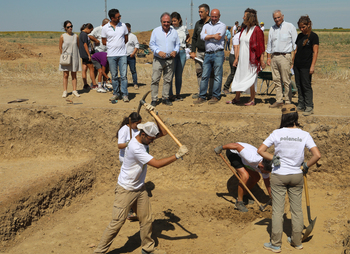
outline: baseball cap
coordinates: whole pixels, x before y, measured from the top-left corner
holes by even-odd
[[[159,132],[158,126],[153,122],[147,122],[143,124],[142,123],[138,124],[137,127],[139,130],[143,130],[148,136],[152,137],[156,137]]]
[[[284,104],[281,110],[282,111],[282,115],[286,114],[293,113],[297,112],[297,109],[295,105],[293,104],[286,104],[285,106]]]

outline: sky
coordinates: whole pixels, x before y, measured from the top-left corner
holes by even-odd
[[[68,19],[74,24],[73,32],[79,32],[81,26],[85,23],[92,23],[94,27],[101,25],[102,21],[105,17],[105,0],[61,0],[57,1],[51,0],[0,0],[0,31],[63,31],[63,22]],[[243,13],[246,8],[252,8],[257,10],[259,22],[263,21],[265,24],[265,28],[270,28],[274,23],[272,17],[272,12],[277,9],[282,10],[285,20],[292,23],[297,27],[297,22],[300,16],[308,14],[313,23],[313,28],[318,29],[339,27],[350,28],[350,0],[324,0],[262,1],[253,0],[247,1],[217,0],[203,1],[193,0],[193,27],[199,19],[198,12],[198,6],[203,3],[208,4],[211,9],[215,8],[220,10],[221,14],[221,21],[228,26],[233,26],[235,21],[242,22]],[[114,8],[119,9],[122,16],[121,21],[125,23],[130,23],[134,32],[151,30],[160,25],[160,15],[164,12],[170,12],[177,11],[182,17],[185,26],[187,17],[187,27],[191,30],[191,0],[177,0],[173,1],[159,0],[126,0],[128,1],[107,0],[107,10]]]

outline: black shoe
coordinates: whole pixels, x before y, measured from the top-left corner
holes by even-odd
[[[86,84],[87,85],[84,85],[83,89],[86,90],[90,90],[92,88],[90,86]]]
[[[172,106],[173,105],[171,101],[168,99],[164,99],[163,98],[162,103],[168,106]]]
[[[156,107],[157,103],[156,101],[152,101],[151,104],[153,107]]]

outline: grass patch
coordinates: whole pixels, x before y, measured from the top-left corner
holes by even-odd
[[[27,44],[44,45],[58,45],[60,36],[65,32],[61,32],[29,31],[18,31],[16,32],[0,32],[0,39],[2,39],[8,42],[23,43]]]

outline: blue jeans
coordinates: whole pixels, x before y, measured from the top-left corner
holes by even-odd
[[[136,85],[137,85],[137,80],[136,63],[136,58],[134,57],[127,56],[127,65],[129,65],[130,71],[132,74],[133,84]]]
[[[128,84],[126,75],[127,71],[127,56],[113,56],[111,57],[107,57],[112,78],[113,94],[113,95],[117,95],[121,92],[123,97],[124,96],[128,96],[128,92],[127,87]],[[118,67],[120,72],[121,85],[119,84],[118,75]]]
[[[186,51],[181,49],[174,59],[174,72],[173,76],[175,76],[175,81],[176,95],[179,95],[181,90],[182,84],[182,77],[183,71],[186,61]],[[169,96],[173,96],[173,91],[172,89],[173,77],[170,85]]]
[[[203,67],[202,79],[200,85],[200,95],[199,93],[200,98],[205,99],[206,99],[206,93],[208,89],[208,84],[210,76],[212,69],[214,72],[213,97],[220,99],[223,72],[224,52],[224,51],[219,51],[217,52],[212,54],[208,54],[206,53],[204,58]]]

